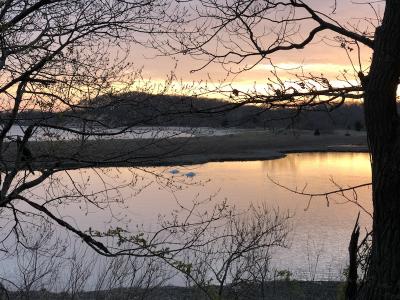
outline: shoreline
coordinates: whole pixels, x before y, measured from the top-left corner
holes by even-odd
[[[146,167],[192,165],[201,164],[212,162],[270,160],[282,158],[291,153],[324,152],[369,152],[365,132],[357,132],[347,135],[337,132],[315,136],[310,132],[303,132],[297,135],[282,134],[278,135],[265,134],[262,130],[258,132],[247,132],[223,136],[209,136],[182,138],[159,139],[101,140],[87,141],[84,145],[76,141],[29,142],[29,146],[34,156],[32,167],[36,169],[50,168],[65,169],[71,169],[91,167]],[[15,151],[12,144],[9,152],[5,159],[5,163],[12,167]]]
[[[268,151],[257,153],[237,153],[233,155],[208,155],[208,157],[195,156],[193,155],[188,160],[182,159],[176,159],[181,162],[178,165],[174,162],[158,162],[154,164],[144,165],[140,165],[145,167],[164,166],[176,166],[180,165],[185,166],[203,164],[215,162],[243,161],[255,161],[272,160],[284,158],[289,154],[304,153],[330,153],[334,152],[341,153],[368,153],[368,148],[363,146],[353,145],[349,145],[345,148],[339,147],[325,148],[308,148],[294,149],[278,151]]]
[[[235,299],[246,300],[250,299],[257,300],[265,299],[278,300],[290,299],[333,300],[345,295],[346,281],[300,281],[292,279],[279,278],[274,280],[267,280],[261,284],[259,283],[243,283],[233,287],[228,285],[224,287],[224,295],[223,299],[230,299],[234,295]],[[172,300],[193,299],[205,300],[209,298],[200,288],[168,285],[151,288],[130,288],[124,287],[101,290],[81,291],[77,293],[78,298],[84,300],[107,299],[135,299],[136,295],[144,296],[145,295],[154,300],[162,300],[167,299]],[[30,291],[30,295],[32,300],[49,299],[53,299],[58,300],[65,299],[65,294],[43,290],[41,291]],[[217,293],[218,286],[210,284],[207,288],[209,292]],[[8,294],[17,298],[19,292],[11,292]]]

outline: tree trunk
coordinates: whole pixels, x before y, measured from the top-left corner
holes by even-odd
[[[376,31],[374,45],[374,52],[369,75],[363,83],[365,88],[365,114],[368,138],[372,161],[372,185],[374,214],[373,221],[373,235],[371,261],[367,276],[367,281],[359,295],[358,299],[400,299],[400,152],[399,119],[396,104],[396,93],[400,72],[400,0],[387,0],[382,25]]]

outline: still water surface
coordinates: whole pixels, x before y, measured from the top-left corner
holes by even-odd
[[[281,212],[289,211],[293,215],[289,240],[290,248],[276,250],[272,256],[271,269],[290,270],[294,278],[306,280],[334,280],[342,278],[342,272],[347,263],[347,248],[350,235],[360,208],[353,203],[348,203],[343,197],[337,196],[329,198],[329,207],[325,198],[314,198],[309,204],[309,198],[297,195],[273,183],[271,179],[289,188],[302,190],[306,186],[305,192],[319,193],[336,189],[335,183],[344,187],[368,183],[371,177],[369,155],[364,153],[304,153],[288,155],[284,158],[275,160],[232,162],[218,162],[192,166],[161,167],[140,169],[130,168],[89,169],[74,170],[61,173],[46,185],[33,189],[26,196],[39,203],[60,197],[70,204],[47,205],[53,212],[78,228],[86,231],[89,227],[103,231],[116,226],[135,231],[137,225],[143,224],[144,229],[156,229],[159,215],[169,215],[179,205],[190,207],[193,201],[200,201],[211,197],[211,202],[200,209],[209,210],[216,203],[226,200],[228,204],[239,209],[245,209],[251,204],[265,204],[272,209],[277,209]],[[371,211],[371,191],[370,186],[357,190],[358,203],[367,211]],[[1,258],[2,266],[1,276],[8,278],[18,271],[15,257],[8,260]],[[95,199],[102,209],[81,201],[82,196],[73,189],[72,180],[80,192],[97,195]],[[371,226],[371,217],[362,211],[360,218],[362,233]],[[68,238],[70,249],[74,238],[70,233]],[[65,233],[57,231],[56,236],[64,237]],[[173,284],[183,284],[174,280]]]
[[[69,171],[70,176],[83,182],[90,178],[90,184],[85,188],[89,191],[102,190],[106,181],[110,185],[128,181],[135,173],[137,181],[133,188],[121,188],[119,193],[108,192],[109,198],[124,199],[124,203],[111,205],[114,218],[110,218],[110,210],[100,211],[90,208],[74,206],[66,207],[64,211],[70,221],[75,222],[77,226],[83,229],[89,227],[106,228],[111,224],[117,225],[117,219],[121,218],[126,226],[130,227],[141,223],[146,227],[154,227],[159,214],[167,214],[177,207],[177,202],[190,206],[191,201],[206,199],[213,194],[213,203],[227,199],[229,204],[244,209],[251,203],[265,203],[270,207],[284,211],[288,210],[293,215],[292,222],[293,229],[290,235],[290,248],[277,250],[274,254],[272,265],[278,269],[289,269],[298,279],[309,279],[330,280],[339,278],[347,263],[347,250],[348,242],[359,208],[355,203],[348,203],[343,197],[337,196],[330,197],[329,207],[325,198],[315,198],[309,203],[309,198],[297,195],[273,183],[270,178],[290,188],[302,190],[306,184],[305,192],[317,193],[336,189],[334,182],[344,187],[370,182],[370,164],[369,155],[365,153],[303,153],[288,155],[283,159],[261,161],[219,162],[193,166],[169,167],[162,167],[140,170],[125,168]],[[370,186],[357,190],[357,200],[367,211],[371,211],[371,191]],[[371,218],[364,211],[360,217],[362,232],[371,226]],[[170,178],[173,182],[172,186],[166,183]],[[96,173],[101,172],[102,180]]]
[[[155,126],[151,127],[143,127],[117,128],[109,129],[101,127],[87,128],[69,126],[64,129],[57,129],[42,127],[36,127],[30,140],[33,141],[71,140],[81,140],[83,135],[66,130],[68,129],[80,132],[86,132],[87,136],[85,137],[90,140],[103,139],[154,139],[177,138],[184,137],[207,136],[222,136],[241,132],[244,129],[217,129],[209,127],[179,127],[175,126],[167,127],[159,127]],[[7,135],[10,138],[15,138],[19,136],[23,137],[28,127],[26,126],[13,125]],[[99,136],[95,134],[102,134]]]

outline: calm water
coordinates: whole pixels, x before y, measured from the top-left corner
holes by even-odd
[[[95,135],[90,136],[89,139],[138,139],[136,138],[151,139],[176,138],[181,137],[208,136],[218,136],[236,133],[243,131],[242,129],[222,129],[224,128],[219,129],[204,127],[198,127],[194,128],[186,127],[146,127],[133,127],[128,129],[122,128],[107,129],[103,128],[94,128],[90,129],[86,128],[85,131],[89,134],[104,133],[113,134],[109,136],[105,135],[99,137]],[[48,128],[37,127],[34,131],[31,140],[37,141],[60,140],[80,140],[82,136],[68,131]],[[7,135],[10,137],[23,136],[27,127],[23,126],[13,125]],[[70,127],[72,130],[83,131],[83,128],[79,127]],[[122,131],[124,132],[116,135],[114,134]]]
[[[244,209],[251,203],[266,203],[273,208],[278,208],[282,211],[289,210],[294,216],[292,220],[293,230],[290,235],[290,249],[277,250],[273,256],[273,264],[277,269],[290,269],[298,279],[337,279],[346,265],[348,241],[359,209],[355,204],[345,202],[343,198],[337,196],[330,199],[329,207],[324,198],[316,198],[308,205],[308,197],[299,196],[276,185],[268,177],[288,187],[302,189],[306,185],[306,192],[320,192],[336,189],[332,181],[343,186],[362,184],[370,181],[370,163],[368,154],[360,153],[304,153],[302,154],[290,154],[284,158],[276,160],[241,162],[221,162],[185,167],[152,168],[143,170],[125,168],[76,170],[67,172],[88,193],[100,191],[107,187],[107,200],[119,200],[102,210],[77,203],[58,208],[67,219],[83,229],[92,228],[106,229],[111,225],[126,226],[134,230],[136,224],[143,224],[146,228],[155,227],[159,214],[168,214],[177,207],[177,202],[189,206],[193,201],[205,199],[213,195],[213,203],[220,202],[227,198],[228,203]],[[371,211],[370,196],[371,191],[369,187],[358,190],[358,202],[367,210]],[[60,181],[64,187],[62,192],[48,189],[46,197],[67,193],[70,186],[68,175],[59,175]],[[361,228],[369,228],[371,221],[367,213],[361,213]],[[121,187],[118,192],[109,188],[129,183],[134,178],[135,184]],[[43,190],[34,190],[31,197],[43,197]],[[101,193],[97,200],[106,200]]]

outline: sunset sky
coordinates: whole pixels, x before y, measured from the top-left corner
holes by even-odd
[[[292,73],[300,72],[301,65],[304,73],[322,74],[335,81],[338,76],[346,70],[349,78],[353,78],[353,68],[345,50],[328,44],[330,40],[322,39],[334,37],[326,31],[316,37],[314,42],[304,49],[277,53],[270,57],[275,65],[283,69],[287,69]],[[135,46],[131,58],[136,67],[143,67],[143,74],[145,78],[161,83],[173,70],[178,79],[188,83],[201,81],[216,82],[225,79],[226,73],[219,64],[213,64],[202,70],[193,73],[189,72],[202,66],[202,62],[195,60],[189,56],[177,55],[173,57],[155,57],[156,52],[140,46]],[[335,14],[331,14],[334,1],[319,1],[313,0],[307,2],[314,8],[325,13],[346,27],[355,26],[365,18],[371,18],[376,19],[374,11],[367,5],[355,4],[348,0],[338,0]],[[271,67],[268,60],[264,60],[253,69],[233,77],[229,77],[228,82],[233,79],[234,86],[241,89],[252,89],[256,81],[258,88],[262,85],[270,75]],[[364,71],[368,67],[371,54],[369,50],[364,48],[361,52],[362,67]],[[379,1],[373,4],[378,15],[383,15],[384,2]],[[353,51],[351,55],[358,68],[357,51]],[[288,78],[292,77],[287,72],[281,71],[282,78]],[[370,29],[374,28],[370,24]]]

